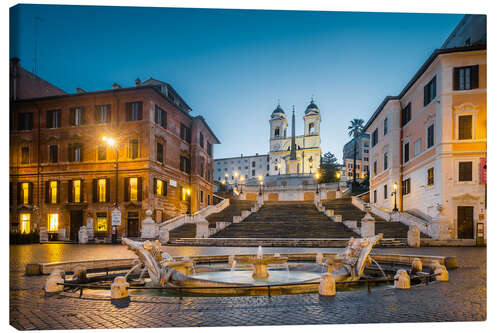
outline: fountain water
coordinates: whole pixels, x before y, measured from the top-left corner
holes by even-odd
[[[381,267],[376,260],[371,257],[370,256],[370,260],[374,262],[379,269],[383,275],[384,278],[387,279],[387,277],[384,271]]]
[[[259,246],[257,252],[257,259],[262,259],[263,257],[263,250],[262,246]]]

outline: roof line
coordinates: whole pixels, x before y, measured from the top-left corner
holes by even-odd
[[[399,95],[395,96],[386,96],[382,102],[376,110],[369,119],[365,126],[364,125],[363,131],[366,131],[381,111],[388,101],[401,99],[416,82],[430,66],[433,62],[439,55],[458,52],[465,52],[482,50],[486,50],[486,44],[482,43],[471,46],[443,49],[435,49],[431,55],[427,59],[408,83],[403,89]]]
[[[244,156],[230,157],[215,159],[214,158],[214,162],[217,161],[223,160],[236,159],[246,158],[257,157],[265,157],[270,155],[268,154],[264,154],[260,155],[260,154],[258,155],[250,155]]]

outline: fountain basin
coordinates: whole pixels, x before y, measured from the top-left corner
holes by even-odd
[[[245,263],[249,263],[254,266],[254,270],[252,276],[255,279],[264,279],[269,277],[268,268],[268,264],[284,264],[288,261],[288,257],[269,257],[265,258],[253,257],[244,257],[242,258],[238,258],[238,262]]]

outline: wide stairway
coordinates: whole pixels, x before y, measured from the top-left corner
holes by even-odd
[[[357,235],[341,223],[336,223],[331,220],[325,215],[319,212],[312,201],[306,202],[282,202],[267,202],[255,213],[253,213],[242,222],[230,225],[213,236],[215,238],[343,238],[356,237]]]
[[[251,207],[255,205],[256,201],[244,200],[240,200],[233,198],[229,198],[230,202],[229,206],[223,210],[221,212],[209,215],[206,219],[209,223],[210,228],[216,228],[216,222],[233,222],[233,216],[241,216],[241,211],[246,210],[251,210]]]
[[[358,227],[361,228],[361,220],[364,216],[366,214],[352,204],[351,198],[339,199],[322,201],[323,206],[327,209],[333,209],[336,216],[337,215],[342,215],[342,221],[354,220],[358,221]],[[383,233],[385,238],[407,238],[408,226],[399,222],[388,222],[372,213],[371,214],[375,219],[375,234]]]
[[[172,242],[180,238],[194,238],[196,235],[196,225],[193,223],[188,223],[180,226],[174,229],[169,232],[169,241]]]

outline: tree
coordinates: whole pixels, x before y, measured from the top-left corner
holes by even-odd
[[[321,158],[320,168],[319,171],[321,176],[319,182],[322,183],[330,183],[338,181],[335,176],[336,171],[338,170],[339,166],[337,159],[333,153],[327,151]]]
[[[354,118],[356,119],[351,120],[350,124],[348,127],[348,135],[354,138],[354,145],[353,164],[354,168],[353,169],[353,183],[356,184],[356,170],[357,164],[356,166],[357,154],[357,142],[356,138],[360,136],[363,133],[364,121],[363,119],[358,119]]]

